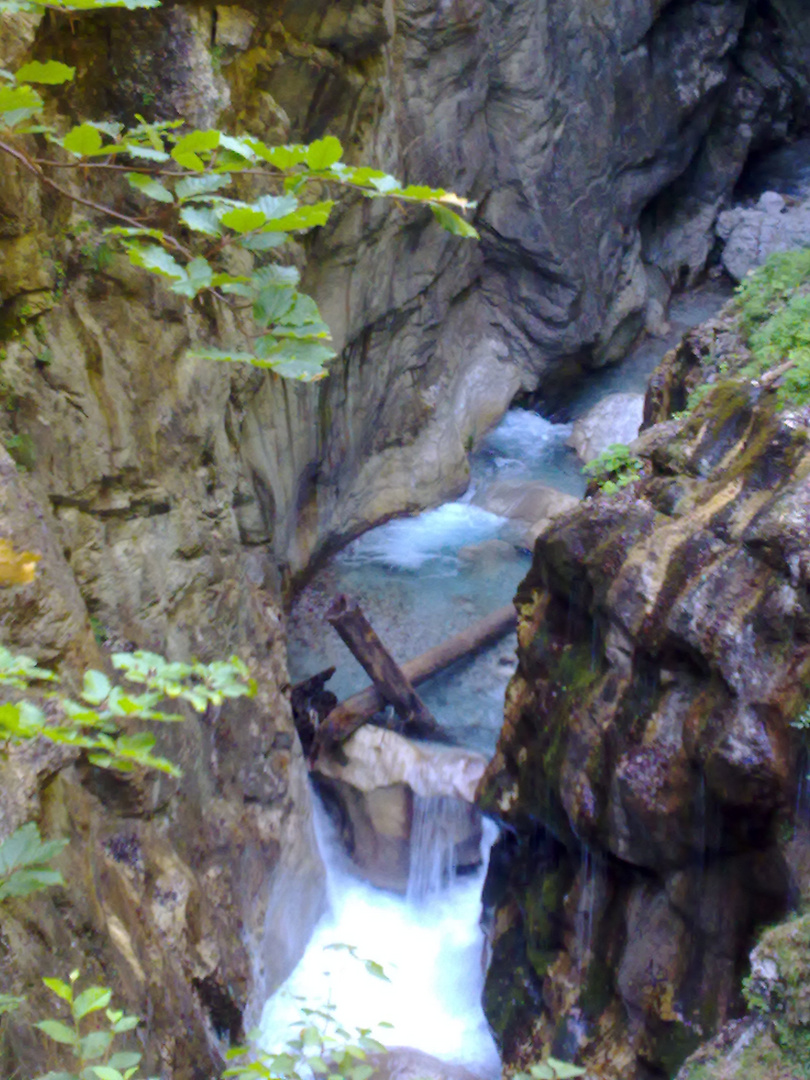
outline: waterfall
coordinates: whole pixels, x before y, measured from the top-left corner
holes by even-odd
[[[319,923],[301,961],[286,983],[265,1005],[260,1028],[260,1042],[271,1052],[283,1049],[296,1022],[300,1023],[302,1001],[308,1008],[328,1007],[345,1030],[365,1028],[386,1045],[413,1047],[440,1059],[465,1066],[482,1078],[494,1078],[500,1075],[500,1060],[481,1007],[483,937],[479,924],[481,891],[490,849],[498,829],[485,821],[481,870],[449,881],[441,892],[430,892],[418,903],[376,888],[356,877],[320,804],[315,815],[318,841],[327,868],[330,912]],[[380,980],[362,963],[367,959],[381,965],[389,981]],[[428,856],[425,861],[441,868],[442,860]],[[433,830],[425,820],[425,837]],[[424,799],[427,805],[442,801]]]
[[[458,837],[464,834],[469,822],[469,807],[458,799],[444,796],[426,798],[416,795],[414,799],[410,847],[410,865],[407,889],[407,900],[412,903],[420,903],[448,888],[456,875],[456,852]]]

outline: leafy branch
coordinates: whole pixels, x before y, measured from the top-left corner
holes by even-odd
[[[462,215],[475,209],[475,204],[443,189],[403,183],[380,169],[345,164],[341,142],[331,135],[307,145],[268,145],[258,138],[193,128],[181,121],[147,123],[140,115],[136,126],[127,128],[118,123],[84,121],[63,132],[42,121],[43,99],[36,87],[61,85],[74,79],[76,69],[55,60],[28,62],[14,74],[0,71],[0,150],[52,191],[110,221],[104,232],[118,241],[134,265],[160,277],[171,291],[191,301],[206,294],[235,312],[250,310],[255,328],[244,332],[244,349],[199,346],[193,353],[212,360],[243,361],[305,382],[325,377],[327,364],[335,355],[329,330],[312,298],[299,292],[300,271],[290,263],[291,245],[298,237],[328,223],[336,202],[330,192],[352,191],[370,199],[387,198],[402,206],[429,207],[440,227],[461,238],[477,238],[477,231]],[[133,215],[62,184],[49,175],[54,169],[79,169],[82,176],[107,172],[124,179],[142,211]],[[54,6],[34,0],[0,0],[0,12],[50,8],[73,13],[112,6],[107,0],[79,0]],[[37,134],[62,151],[64,160],[31,156],[18,141],[20,136]],[[223,257],[231,247],[250,254],[248,271],[233,274]],[[263,193],[250,201],[236,197],[241,178],[258,181]],[[122,7],[154,6],[153,0],[122,0]]]
[[[104,673],[93,669],[85,672],[78,701],[50,688],[60,680],[53,672],[39,667],[34,660],[0,647],[0,690],[29,692],[36,689],[43,706],[25,697],[0,704],[0,739],[12,743],[39,737],[56,744],[83,749],[92,764],[128,773],[138,766],[152,768],[177,777],[181,771],[167,759],[154,753],[155,738],[149,731],[123,732],[120,726],[133,720],[172,722],[184,719],[181,714],[163,711],[159,704],[167,699],[185,701],[200,714],[210,705],[219,706],[227,699],[255,695],[256,686],[243,662],[236,657],[210,664],[169,662],[154,652],[115,653],[110,660],[126,681],[143,686],[139,694],[113,684]]]

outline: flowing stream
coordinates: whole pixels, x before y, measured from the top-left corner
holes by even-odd
[[[354,541],[315,577],[298,598],[289,620],[289,665],[294,682],[334,664],[338,670],[328,686],[342,699],[367,685],[367,676],[323,618],[326,609],[339,591],[356,599],[393,655],[404,662],[510,601],[531,560],[521,544],[513,522],[478,506],[489,487],[501,480],[540,481],[570,495],[581,496],[585,485],[576,456],[566,445],[572,422],[610,392],[643,391],[651,370],[688,329],[715,313],[730,293],[727,286],[713,283],[674,299],[669,315],[671,330],[667,337],[644,339],[621,366],[593,375],[569,404],[562,422],[553,422],[530,410],[512,409],[482,443],[471,463],[471,484],[464,497],[414,517],[389,522]],[[282,1047],[302,1003],[328,1002],[345,1027],[372,1027],[381,1020],[394,1026],[377,1032],[382,1042],[413,1047],[448,1061],[463,1064],[483,1078],[499,1074],[498,1056],[481,1009],[483,938],[478,924],[483,871],[453,879],[444,854],[430,845],[441,829],[432,828],[427,806],[412,838],[412,879],[408,897],[398,897],[374,888],[354,876],[322,814],[317,831],[329,875],[330,913],[320,923],[301,962],[285,986],[266,1004],[261,1027],[267,1046]],[[492,755],[502,721],[504,689],[514,669],[516,643],[514,634],[420,686],[420,695],[441,725],[460,745]],[[381,963],[392,982],[382,982],[365,968],[364,959]],[[583,912],[583,949],[590,948],[590,923]],[[493,840],[494,826],[484,832],[486,850]]]

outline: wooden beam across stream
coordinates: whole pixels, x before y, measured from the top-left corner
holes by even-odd
[[[510,604],[479,620],[466,629],[398,667],[392,660],[408,686],[414,687],[458,661],[473,654],[485,646],[499,639],[515,627],[517,618],[514,606]],[[380,691],[379,684],[370,686],[339,704],[327,715],[317,732],[314,749],[316,755],[320,747],[328,748],[339,745],[385,706],[386,702],[392,700],[388,694]]]

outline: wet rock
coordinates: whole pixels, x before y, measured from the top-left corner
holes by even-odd
[[[480,1080],[476,1075],[462,1066],[437,1059],[426,1053],[412,1048],[392,1047],[385,1053],[372,1053],[367,1056],[368,1064],[374,1067],[373,1080]]]
[[[784,912],[790,893],[786,858],[799,858],[798,847],[786,845],[779,822],[795,803],[796,751],[789,724],[803,706],[810,628],[805,581],[808,411],[778,412],[773,399],[737,376],[719,382],[689,417],[648,428],[634,446],[645,461],[644,476],[632,490],[589,500],[552,525],[537,541],[532,569],[517,593],[519,665],[507,691],[504,729],[480,790],[480,802],[516,832],[518,850],[529,851],[541,832],[556,837],[558,863],[567,866],[567,893],[554,905],[552,918],[563,931],[549,948],[548,921],[527,918],[543,887],[517,856],[493,918],[512,929],[493,939],[493,1023],[501,1026],[506,1060],[525,1060],[527,1043],[571,1046],[597,1075],[626,1080],[657,1072],[672,1076],[687,1054],[741,1010],[740,973],[756,927]],[[734,348],[733,314],[726,312],[667,359],[650,395],[660,417],[689,386],[704,349]],[[527,986],[522,957],[541,956],[542,1006],[501,1008],[511,994],[519,1002]]]
[[[643,418],[644,394],[618,393],[607,396],[591,408],[585,416],[575,421],[568,445],[575,449],[581,460],[586,463],[597,457],[613,443],[631,443],[638,434]]]
[[[810,245],[810,199],[789,207],[784,197],[774,192],[765,192],[753,208],[737,207],[720,214],[717,224],[717,235],[725,244],[721,258],[724,266],[735,281],[741,281],[750,271],[763,264],[772,253]]]
[[[434,838],[451,852],[450,858],[457,869],[480,865],[481,819],[473,803],[475,791],[487,762],[482,755],[459,749],[417,743],[388,730],[366,724],[341,746],[346,759],[344,763],[322,751],[313,767],[313,773],[352,860],[362,876],[377,886],[400,892],[407,890],[418,838],[413,835],[420,812],[434,811],[441,835]]]
[[[490,512],[510,519],[523,526],[519,531],[520,542],[530,548],[539,534],[556,518],[578,504],[579,500],[575,497],[538,481],[512,481],[504,479],[489,485],[481,496],[476,496],[474,502]]]

